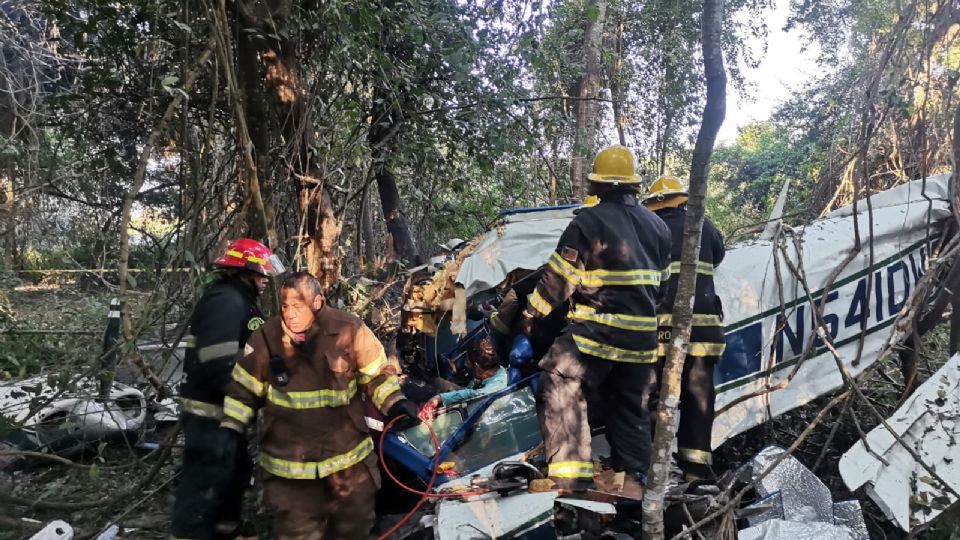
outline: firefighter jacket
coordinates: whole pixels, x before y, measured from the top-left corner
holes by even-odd
[[[220,420],[225,387],[230,380],[236,356],[244,346],[250,336],[263,322],[262,314],[256,302],[257,296],[252,287],[238,280],[224,279],[212,285],[202,296],[193,311],[184,359],[184,380],[180,387],[181,410],[187,413]]]
[[[308,479],[323,478],[361,463],[372,454],[374,446],[364,419],[364,408],[359,391],[363,392],[381,412],[386,412],[403,397],[393,366],[389,368],[383,347],[370,329],[353,315],[325,306],[317,314],[315,322],[299,345],[283,330],[279,316],[271,318],[252,336],[234,369],[224,402],[224,425],[236,429],[248,424],[260,413],[260,464],[269,474],[290,479]],[[289,382],[281,387],[277,383],[277,366],[282,359]]]
[[[700,253],[696,266],[697,275],[690,342],[687,353],[692,356],[722,356],[725,346],[725,340],[720,299],[716,294],[713,277],[715,268],[722,262],[725,252],[722,236],[710,220],[705,218],[703,224]],[[666,347],[672,333],[672,324],[671,317],[679,279],[681,254],[686,213],[686,207],[658,209],[657,214],[669,227],[673,240],[671,252],[670,277],[664,288],[660,309],[660,355],[666,355]]]
[[[529,299],[530,311],[537,318],[546,316],[567,299],[572,297],[567,330],[581,353],[613,361],[635,363],[656,363],[657,337],[656,305],[661,281],[669,270],[671,233],[658,217],[638,203],[636,191],[628,187],[607,193],[598,205],[583,209],[571,222],[561,236],[556,250],[550,257],[544,274]]]
[[[496,313],[491,316],[490,321],[491,325],[505,344],[498,353],[503,358],[507,358],[511,339],[519,333],[516,324],[520,318],[520,314],[528,307],[528,299],[541,279],[544,272],[544,267],[523,278],[511,286],[505,295]],[[554,308],[551,314],[537,321],[533,328],[529,337],[533,351],[533,360],[539,360],[547,351],[566,326],[566,322],[568,303],[564,302]]]

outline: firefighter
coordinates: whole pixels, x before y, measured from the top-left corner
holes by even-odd
[[[310,274],[299,272],[286,278],[281,289],[281,316],[270,318],[250,339],[234,369],[224,402],[223,428],[238,435],[261,413],[259,463],[265,472],[264,489],[266,502],[273,512],[277,539],[343,540],[368,538],[374,521],[375,498],[381,482],[373,442],[366,426],[360,392],[391,419],[406,415],[416,423],[417,406],[403,396],[393,366],[389,366],[384,349],[371,330],[355,316],[326,306],[319,281]]]
[[[696,267],[697,274],[691,334],[683,369],[680,395],[677,460],[686,480],[710,480],[714,478],[712,470],[711,437],[715,404],[714,369],[724,351],[725,343],[721,303],[715,291],[713,276],[715,268],[722,262],[725,253],[723,238],[710,219],[704,217],[700,251]],[[643,203],[666,223],[672,234],[670,280],[666,283],[658,315],[659,357],[664,360],[672,333],[671,317],[679,278],[681,253],[688,195],[679,179],[671,176],[662,176],[653,183]]]
[[[511,349],[517,337],[522,335],[520,329],[521,313],[527,306],[527,301],[543,274],[545,266],[524,277],[509,287],[497,309],[489,319],[492,339],[497,350],[497,354],[503,358],[509,357]],[[547,351],[566,325],[567,302],[555,308],[550,316],[538,320],[531,330],[528,338],[532,360],[539,360]]]
[[[229,381],[236,355],[245,345],[248,338],[264,321],[257,300],[268,284],[268,277],[283,272],[283,267],[270,249],[258,241],[244,238],[229,243],[224,254],[213,263],[220,278],[205,291],[193,311],[184,362],[184,380],[180,388],[181,424],[185,440],[182,471],[172,514],[172,537],[177,538],[233,538],[239,531],[244,490],[249,483],[251,467],[243,437],[226,438],[218,428],[222,415],[224,388]]]
[[[588,178],[590,194],[599,196],[599,204],[584,209],[570,222],[522,314],[528,327],[572,297],[568,325],[539,363],[544,372],[541,376],[538,410],[548,461],[548,476],[554,486],[564,491],[579,491],[593,485],[590,432],[585,394],[595,394],[603,384],[610,407],[606,434],[610,445],[613,470],[626,472],[623,495],[639,497],[649,463],[656,392],[657,335],[656,302],[662,275],[669,269],[670,233],[663,222],[639,203],[637,190],[641,180],[635,173],[634,153],[622,146],[611,146],[598,153]]]
[[[489,319],[492,337],[501,357],[508,357],[517,337],[522,335],[519,328],[520,315],[526,308],[528,299],[543,275],[546,264],[512,284],[507,290],[495,313]],[[538,320],[533,327],[528,340],[533,360],[539,361],[547,351],[566,325],[568,303],[564,302],[561,306],[557,306],[549,316]],[[583,206],[573,211],[575,215],[580,213],[583,209],[595,206],[600,202],[596,195],[590,195],[584,199]]]

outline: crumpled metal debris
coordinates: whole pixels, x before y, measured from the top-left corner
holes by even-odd
[[[787,456],[766,475],[760,479],[761,474],[773,464],[786,451],[780,446],[770,446],[760,451],[749,463],[754,484],[760,497],[767,497],[779,493],[780,505],[782,509],[782,519],[789,521],[804,522],[804,521],[833,522],[833,501],[829,488],[798,460],[791,455]]]
[[[60,520],[55,520],[48,524],[30,538],[30,540],[72,540],[74,537],[74,531],[71,525],[64,521]]]
[[[869,539],[869,534],[864,517],[861,505],[858,500],[848,500],[834,503],[833,507],[834,519],[834,524],[848,527],[856,533],[856,538]]]
[[[808,522],[804,523],[777,519],[773,519],[756,526],[738,531],[738,540],[771,540],[775,539],[804,540],[859,540],[852,530],[847,527],[820,522]]]
[[[834,503],[830,491],[823,482],[792,455],[783,455],[787,450],[778,446],[770,446],[762,450],[738,472],[738,476],[745,481],[752,482],[761,499],[740,511],[749,527],[740,531],[738,539],[776,540],[835,539],[870,540],[859,502],[855,500],[850,500]]]

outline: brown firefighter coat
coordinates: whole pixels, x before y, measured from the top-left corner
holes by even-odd
[[[283,330],[279,316],[269,319],[247,342],[243,356],[235,366],[224,403],[225,425],[236,428],[251,422],[259,411],[262,416],[260,462],[265,471],[276,476],[292,479],[308,479],[323,478],[363,462],[373,452],[373,443],[366,426],[360,392],[364,393],[380,411],[385,412],[403,397],[397,377],[389,366],[383,347],[369,328],[353,315],[325,306],[318,313],[314,324],[305,334],[304,342],[298,344]],[[285,364],[289,379],[286,385],[278,385],[276,369],[279,359]]]

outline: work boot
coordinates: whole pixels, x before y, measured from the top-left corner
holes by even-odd
[[[641,500],[644,494],[646,477],[643,473],[635,472],[633,473],[626,473],[624,476],[623,484],[619,494],[623,497],[637,500]]]
[[[528,491],[532,493],[540,493],[552,491],[559,491],[559,488],[553,480],[548,478],[533,479],[529,484]]]
[[[595,481],[598,491],[615,496],[632,499],[641,499],[643,494],[645,482],[645,476],[641,473],[631,473],[620,471],[618,472],[611,469],[607,469],[595,475]]]
[[[561,495],[565,496],[581,494],[594,487],[591,479],[546,478],[531,480],[528,491],[535,493],[553,491],[558,491]]]

